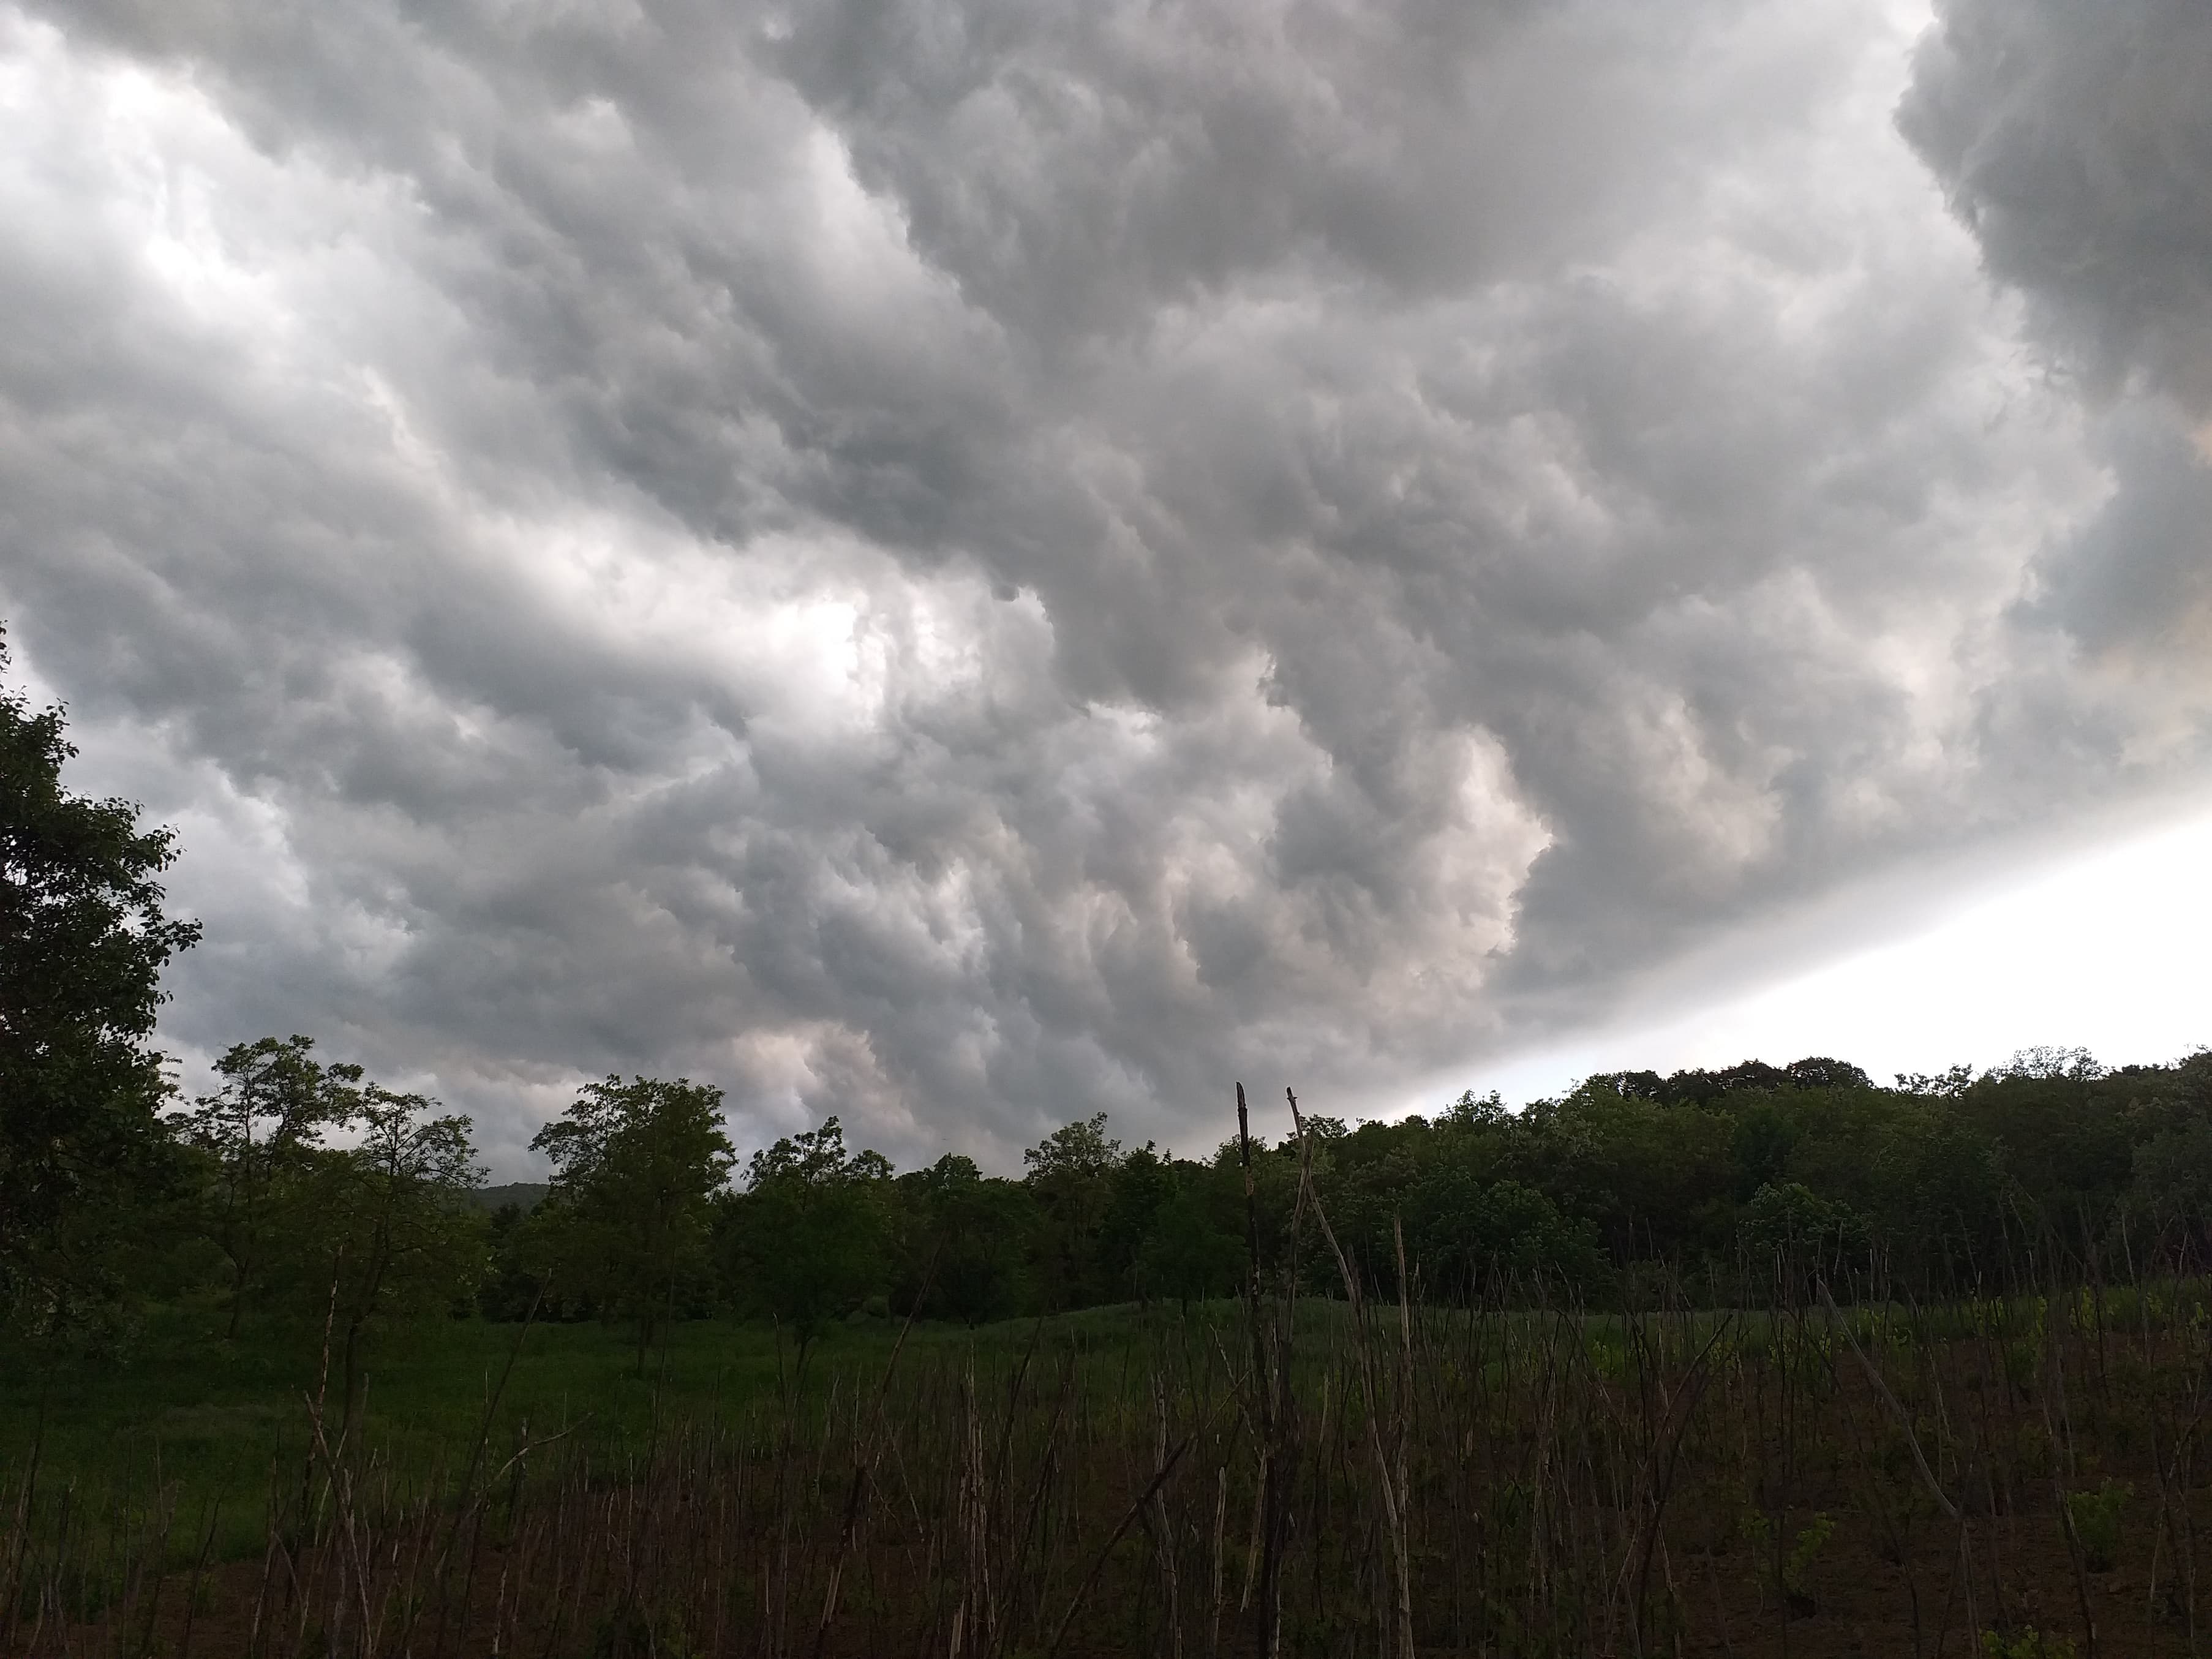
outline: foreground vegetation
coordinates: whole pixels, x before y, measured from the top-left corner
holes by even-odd
[[[971,1329],[861,1319],[822,1337],[802,1379],[790,1344],[717,1320],[671,1327],[640,1380],[625,1330],[454,1322],[374,1381],[352,1437],[275,1352],[221,1373],[52,1371],[43,1417],[0,1476],[0,1651],[29,1654],[957,1654],[2195,1653],[2204,1636],[2212,1472],[2199,1437],[2212,1392],[2212,1281],[2178,1270],[2112,1286],[2099,1261],[2023,1244],[2003,1291],[1933,1300],[1863,1279],[1836,1287],[1786,1255],[1746,1273],[1731,1307],[1696,1307],[1680,1297],[1595,1311],[1525,1281],[1452,1307],[1315,1299],[1252,1301],[1111,1310]],[[1330,1253],[1319,1206],[1303,1217],[1304,1242]]]

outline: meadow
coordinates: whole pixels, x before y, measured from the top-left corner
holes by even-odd
[[[2212,1470],[2197,1447],[2212,1383],[2207,1285],[2179,1273],[2123,1287],[2014,1282],[2002,1296],[1838,1295],[1808,1276],[1766,1281],[1759,1307],[1696,1307],[1677,1297],[1600,1312],[1523,1283],[1453,1306],[1310,1298],[1117,1307],[982,1327],[852,1320],[818,1338],[801,1376],[771,1329],[713,1319],[670,1325],[642,1377],[622,1328],[453,1321],[380,1362],[352,1440],[313,1404],[317,1370],[296,1346],[227,1352],[186,1321],[142,1332],[140,1358],[6,1371],[5,1444],[37,1452],[4,1471],[7,1651],[23,1654],[1046,1655],[1905,1654],[2000,1656],[2197,1651]]]

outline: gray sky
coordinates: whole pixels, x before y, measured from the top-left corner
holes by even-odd
[[[1963,0],[1928,11],[1848,0],[1342,1],[920,0],[752,7],[721,0],[376,0],[276,9],[232,0],[31,0],[0,17],[0,590],[21,672],[72,707],[83,786],[129,793],[184,833],[173,894],[209,933],[176,973],[166,1039],[192,1069],[230,1042],[293,1030],[471,1111],[500,1171],[582,1077],[635,1070],[717,1081],[749,1141],[837,1112],[902,1161],[957,1148],[1000,1166],[1052,1124],[1103,1108],[1125,1137],[1211,1145],[1229,1080],[1380,1110],[1667,1006],[1717,1006],[1912,930],[1943,905],[2191,811],[2212,782],[2212,15],[2195,0]]]

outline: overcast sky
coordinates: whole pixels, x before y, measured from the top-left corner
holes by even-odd
[[[175,972],[165,1037],[188,1077],[229,1042],[292,1030],[470,1111],[500,1173],[586,1076],[684,1073],[725,1086],[741,1142],[838,1114],[901,1162],[960,1149],[1003,1169],[1047,1127],[1105,1109],[1125,1139],[1211,1145],[1233,1079],[1350,1115],[1600,1063],[1674,1064],[1736,1042],[1987,1060],[2030,945],[2085,1033],[2179,1050],[2203,1030],[2112,1024],[2090,1002],[2203,971],[2170,943],[2206,866],[2172,850],[2212,788],[2212,18],[2200,0],[1959,0],[1936,9],[1849,0],[899,0],[773,5],[652,0],[29,0],[0,22],[0,593],[21,678],[71,706],[81,787],[127,793],[183,834],[173,895],[208,933]],[[2019,917],[2102,913],[2104,959]],[[1879,1024],[1917,939],[1917,1026]]]

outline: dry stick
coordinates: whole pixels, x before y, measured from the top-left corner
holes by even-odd
[[[1224,1597],[1224,1538],[1226,1512],[1228,1469],[1225,1458],[1217,1474],[1217,1497],[1213,1536],[1211,1614],[1209,1626],[1208,1659],[1218,1659],[1220,1617]]]
[[[1898,1419],[1917,1466],[1929,1490],[1947,1516],[1956,1522],[1961,1519],[1960,1510],[1944,1492],[1924,1456],[1910,1418],[1878,1370],[1871,1364],[1836,1304],[1825,1279],[1820,1281],[1820,1294],[1835,1324],[1841,1328],[1868,1379]]]
[[[325,1466],[333,1501],[337,1506],[349,1564],[353,1566],[364,1651],[374,1651],[376,1632],[368,1601],[368,1567],[356,1524],[351,1481],[325,1437],[324,1409],[330,1358],[330,1345],[343,1250],[335,1259],[323,1341],[318,1389],[315,1396],[301,1396],[307,1406],[313,1443]],[[342,1425],[337,1451],[345,1450],[349,1424]]]
[[[867,1428],[857,1450],[842,1522],[837,1557],[831,1565],[813,1650],[817,1658],[823,1651],[836,1610],[843,1570],[855,1544],[868,1490],[873,1480],[890,1385],[909,1331],[929,1289],[943,1241],[933,1250],[920,1285],[884,1368]]]
[[[1249,1261],[1247,1318],[1254,1358],[1252,1380],[1258,1430],[1259,1479],[1255,1498],[1255,1537],[1260,1547],[1257,1652],[1261,1659],[1275,1659],[1280,1650],[1279,1529],[1273,1522],[1279,1504],[1279,1451],[1261,1319],[1262,1279],[1257,1216],[1256,1190],[1244,1091],[1241,1081],[1236,1084],[1240,1158],[1243,1175]],[[1247,1594],[1252,1589],[1251,1576],[1248,1569]]]
[[[1014,1553],[1010,1566],[1013,1583],[1025,1582],[1024,1565],[1046,1512],[1048,1487],[1060,1466],[1057,1455],[1060,1430],[1069,1401],[1073,1395],[1076,1366],[1072,1354],[1063,1372],[1062,1384],[1043,1438],[1043,1454],[1013,1540]],[[1041,1578],[1032,1596],[1033,1611],[1041,1610],[1043,1587]]]
[[[1277,1398],[1274,1416],[1279,1495],[1273,1499],[1269,1521],[1273,1549],[1279,1564],[1287,1564],[1290,1547],[1291,1502],[1295,1492],[1301,1440],[1294,1374],[1299,1247],[1307,1200],[1307,1189],[1303,1182],[1296,1189],[1281,1267],[1282,1297],[1280,1322],[1275,1335]],[[1282,1566],[1279,1565],[1277,1601],[1279,1609]]]
[[[161,1570],[167,1540],[174,1522],[173,1495],[165,1497],[162,1488],[158,1440],[155,1449],[153,1510],[148,1520],[149,1535],[140,1547],[138,1560],[133,1565],[133,1596],[143,1585],[149,1550],[152,1556],[154,1580],[140,1642],[141,1654],[151,1652],[155,1626],[166,1577]]]
[[[1863,1424],[1861,1413],[1847,1402],[1841,1409],[1853,1437],[1868,1506],[1879,1522],[1905,1582],[1911,1627],[1913,1659],[1920,1659],[1925,1649],[1917,1571],[1912,1553],[1909,1494],[1904,1522],[1901,1527],[1881,1480],[1881,1462],[1875,1438]],[[1832,1347],[1824,1358],[1835,1398],[1844,1401],[1842,1378]]]
[[[983,1490],[1004,1498],[1012,1485],[1012,1458],[1020,1398],[1041,1341],[1045,1319],[1041,1313],[1032,1324],[1030,1334],[1021,1358],[1007,1382],[1006,1405],[990,1473]],[[1004,1609],[994,1603],[991,1646],[997,1646],[1006,1632],[1001,1627],[1020,1617],[1021,1555],[1004,1563],[998,1580],[1008,1598]],[[988,1551],[993,1532],[1005,1534],[1004,1521],[1012,1512],[1002,1500],[995,1507],[995,1516],[987,1510],[987,1520],[994,1519],[1001,1524],[985,1527],[985,1547]],[[1019,1524],[1022,1529],[1006,1540],[1018,1552],[1025,1552],[1028,1519],[1025,1514]],[[1041,1477],[1049,1474],[1052,1461],[1048,1455],[1040,1469]]]
[[[189,1659],[199,1588],[205,1569],[222,1505],[222,1498],[219,1493],[212,1505],[188,1589],[185,1621],[180,1638],[179,1659]]]
[[[966,1630],[969,1610],[973,1607],[980,1638],[978,1651],[988,1655],[994,1638],[993,1619],[994,1594],[988,1563],[989,1492],[971,1350],[962,1398],[962,1448],[954,1516],[961,1534],[963,1594],[956,1616],[956,1633]]]
[[[460,1529],[477,1504],[473,1492],[493,1421],[514,1370],[542,1304],[544,1287],[541,1283],[534,1291],[532,1302],[505,1361],[498,1383],[491,1392],[480,1420],[479,1431],[460,1490],[463,1508],[453,1522],[432,1572],[441,1596],[440,1616],[432,1647],[433,1656],[443,1653],[449,1600],[446,1594],[447,1569]],[[404,1649],[419,1612],[411,1609],[398,1637]],[[464,1621],[465,1626],[467,1589],[464,1588]]]
[[[0,1627],[0,1654],[10,1651],[18,1621],[22,1573],[27,1555],[52,1372],[50,1365],[40,1392],[40,1403],[27,1473],[17,1506],[12,1562],[6,1587],[6,1624]]]
[[[2071,1419],[2065,1396],[2063,1335],[2046,1310],[2045,1323],[2045,1357],[2048,1370],[2039,1404],[2051,1449],[2051,1484],[2060,1528],[2067,1547],[2069,1563],[2075,1581],[2078,1608],[2084,1627],[2087,1659],[2097,1659],[2098,1635],[2088,1589],[2083,1547],[2070,1510],[2067,1467],[2073,1460]],[[2069,1327],[2072,1326],[2072,1300],[2069,1296],[2063,1304]],[[2046,1297],[2046,1309],[2058,1299]]]
[[[1401,1495],[1409,1493],[1407,1455],[1414,1395],[1412,1338],[1413,1322],[1410,1298],[1410,1285],[1401,1216],[1393,1211],[1393,1233],[1401,1305],[1401,1353],[1397,1396],[1398,1414],[1395,1434],[1394,1461],[1396,1487]]]
[[[1155,1489],[1146,1514],[1148,1528],[1152,1531],[1165,1601],[1165,1612],[1169,1627],[1170,1659],[1182,1659],[1182,1649],[1178,1576],[1172,1524],[1163,1496]],[[1152,1389],[1157,1414],[1155,1455],[1164,1457],[1167,1448],[1168,1410],[1165,1392],[1156,1369],[1152,1376]]]
[[[49,1573],[40,1589],[38,1617],[34,1623],[27,1651],[35,1655],[50,1606],[58,1607],[59,1591],[52,1573]],[[73,1479],[64,1485],[55,1547],[57,1565],[65,1558],[76,1483]]]
[[[1720,1321],[1692,1364],[1686,1383],[1686,1400],[1681,1392],[1665,1403],[1666,1412],[1660,1426],[1666,1436],[1664,1454],[1653,1468],[1653,1499],[1638,1566],[1632,1620],[1638,1651],[1642,1650],[1642,1629],[1653,1549],[1659,1537],[1662,1518],[1673,1486],[1681,1440],[1712,1376],[1707,1360],[1735,1316],[1732,1312]]]
[[[246,1650],[249,1659],[258,1652],[258,1636],[279,1544],[277,1531],[277,1518],[280,1502],[278,1453],[272,1449],[269,1498],[265,1515],[266,1539],[264,1569],[250,1625]]]
[[[2183,1431],[2183,1438],[2176,1442],[2173,1468],[2160,1449],[2158,1432],[2159,1413],[2154,1409],[2147,1413],[2152,1473],[2158,1485],[2160,1528],[2154,1542],[2152,1568],[2146,1590],[2146,1617],[2155,1619],[2160,1550],[2170,1540],[2179,1548],[2179,1541],[2173,1519],[2172,1480],[2180,1449],[2194,1425]],[[2129,1281],[2137,1285],[2136,1306],[2145,1376],[2156,1376],[2155,1348],[2150,1324],[2150,1295],[2146,1282],[2136,1272],[2128,1233],[2124,1226],[2122,1237]],[[2193,1629],[2189,1633],[2189,1647],[2194,1651]],[[2163,1234],[2154,1243],[2163,1246]]]
[[[350,1481],[337,1459],[345,1448],[345,1436],[343,1429],[336,1451],[332,1449],[325,1435],[323,1419],[317,1401],[303,1394],[302,1399],[310,1408],[314,1444],[329,1473],[346,1548],[345,1560],[353,1571],[358,1611],[362,1621],[362,1640],[368,1651],[374,1651],[374,1626],[368,1604],[368,1570],[367,1556],[360,1540]]]
[[[1311,1539],[1309,1576],[1310,1604],[1318,1609],[1325,1604],[1323,1544],[1332,1534],[1331,1511],[1334,1481],[1330,1479],[1332,1462],[1340,1467],[1343,1462],[1344,1418],[1342,1408],[1343,1389],[1333,1389],[1334,1374],[1326,1369],[1321,1375],[1317,1431],[1314,1438],[1317,1480],[1306,1534]],[[1335,1407],[1334,1440],[1332,1444],[1332,1406]]]
[[[1261,1479],[1255,1480],[1253,1491],[1254,1503],[1245,1559],[1243,1587],[1240,1596],[1239,1613],[1250,1611],[1257,1585],[1260,1558],[1264,1525],[1264,1462]]]
[[[1919,1357],[1923,1378],[1932,1395],[1938,1433],[1950,1432],[1951,1421],[1948,1398],[1944,1390],[1942,1356],[1937,1337],[1919,1300],[1907,1286],[1905,1303],[1914,1334],[1914,1351]],[[1963,1511],[1951,1511],[1958,1525],[1959,1569],[1954,1573],[1946,1597],[1942,1624],[1938,1632],[1936,1656],[1940,1659],[1948,1637],[1950,1607],[1954,1599],[1963,1592],[1970,1644],[1981,1627],[1975,1592],[1971,1519]],[[1991,1588],[2002,1609],[2002,1585],[1993,1578]],[[1954,1280],[1951,1287],[1950,1303],[1955,1307],[1959,1299]],[[1966,1478],[1966,1467],[1961,1465],[1962,1491]]]
[[[1115,1546],[1139,1517],[1146,1506],[1163,1487],[1195,1437],[1188,1434],[1174,1449],[1120,1522],[1094,1559],[1060,1620],[1046,1650],[1046,1659],[1058,1653],[1082,1604]]]
[[[1367,1407],[1369,1437],[1383,1498],[1384,1514],[1395,1558],[1398,1647],[1405,1659],[1414,1659],[1415,1650],[1412,1620],[1409,1566],[1403,1510],[1404,1499],[1382,1443],[1380,1417],[1382,1408],[1364,1297],[1317,1193],[1311,1188],[1311,1146],[1294,1093],[1285,1091],[1299,1144],[1301,1193],[1309,1196],[1323,1237],[1335,1259],[1352,1304],[1361,1362],[1360,1373]]]

